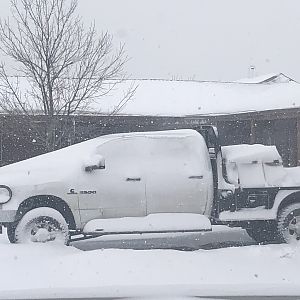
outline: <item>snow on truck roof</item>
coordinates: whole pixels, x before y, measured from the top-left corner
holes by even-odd
[[[103,138],[112,140],[113,139],[123,138],[130,137],[167,137],[176,137],[181,138],[193,136],[202,136],[196,130],[190,129],[179,129],[175,130],[168,130],[158,131],[138,132],[121,133],[113,134],[106,135],[95,139],[101,139]]]
[[[196,137],[197,141],[205,145],[205,141],[201,134],[194,130],[188,129],[181,129],[179,130],[173,130],[149,132],[136,132],[106,135],[82,142],[51,152],[34,157],[29,159],[5,166],[0,168],[0,177],[4,172],[7,176],[11,172],[13,173],[17,171],[28,172],[28,175],[33,173],[34,169],[36,171],[42,170],[46,168],[50,174],[50,170],[54,170],[56,172],[56,176],[64,176],[65,172],[69,172],[69,168],[61,168],[66,165],[73,166],[78,159],[84,163],[88,160],[90,155],[93,154],[98,147],[108,142],[113,141],[120,140],[132,137],[139,137],[160,138],[164,139],[169,138],[183,138]],[[43,180],[43,174],[40,179]],[[60,173],[56,171],[60,169]]]
[[[110,141],[116,140],[124,138],[140,137],[159,138],[185,138],[193,136],[202,139],[204,142],[204,139],[201,134],[194,130],[190,129],[180,129],[176,130],[172,130],[141,132],[135,132],[123,133],[111,134],[105,135],[75,144],[65,148],[60,149],[56,151],[45,154],[50,156],[53,154],[66,152],[73,153],[81,152],[83,150],[87,150],[89,151],[95,149],[95,146],[99,146]]]
[[[178,129],[176,130],[153,131],[145,132],[137,132],[121,133],[104,135],[93,139],[89,140],[76,144],[70,146],[50,153],[56,153],[65,151],[66,152],[72,152],[77,153],[75,152],[81,151],[85,149],[89,151],[95,149],[95,146],[99,146],[111,141],[129,138],[139,137],[158,138],[182,138],[195,137],[201,140],[205,143],[204,139],[202,135],[196,131],[192,129]]]

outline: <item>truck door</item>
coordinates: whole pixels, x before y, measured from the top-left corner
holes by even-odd
[[[211,166],[205,143],[201,135],[198,136],[158,138],[154,138],[149,142],[147,164],[146,188],[147,210],[147,214],[166,212],[180,212],[204,214],[208,205],[211,204],[213,195],[213,184]]]
[[[95,170],[91,172],[85,172],[83,180],[80,179],[80,189],[95,191],[95,193],[89,195],[83,194],[79,194],[79,204],[82,221],[85,222],[95,218],[109,218],[129,216],[144,216],[146,212],[145,183],[145,179],[142,175],[142,166],[141,162],[143,159],[143,146],[138,139],[132,138],[121,138],[109,141],[98,147],[95,153],[102,156],[105,162],[105,169]]]

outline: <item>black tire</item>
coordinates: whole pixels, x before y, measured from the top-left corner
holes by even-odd
[[[67,223],[63,216],[56,210],[52,208],[46,207],[39,207],[31,210],[24,214],[22,218],[15,227],[14,234],[13,236],[13,229],[11,232],[11,236],[12,240],[16,243],[23,243],[34,242],[43,243],[47,242],[54,241],[58,242],[62,244],[67,244],[69,239],[69,232]]]
[[[7,235],[10,242],[11,243],[16,243],[15,233],[16,225],[15,223],[9,223],[7,226]]]
[[[258,243],[272,243],[276,242],[276,243],[281,241],[277,230],[277,223],[274,221],[266,221],[262,222],[257,222],[250,224],[250,225],[246,230],[249,236]]]
[[[289,243],[300,242],[300,203],[294,203],[283,208],[279,211],[278,218],[278,231],[281,238],[284,242]]]

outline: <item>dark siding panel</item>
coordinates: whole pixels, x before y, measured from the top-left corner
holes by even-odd
[[[217,124],[220,140],[221,145],[229,145],[246,143],[250,143],[251,122],[249,121],[233,121],[229,122],[218,122]]]
[[[219,117],[222,121],[218,121],[218,117],[213,117],[213,124],[217,124],[221,145],[225,145],[247,143],[261,143],[267,145],[275,144],[283,158],[285,165],[293,166],[297,164],[297,134],[296,117],[288,119],[286,114],[283,116],[277,115],[277,119],[266,120],[267,116],[265,115],[265,120],[243,119],[239,120],[237,115],[234,120],[224,120],[224,117]],[[106,134],[122,132],[162,130],[185,128],[192,128],[204,123],[211,123],[212,119],[200,117],[187,118],[171,117],[124,116],[76,116],[67,120],[70,131],[69,135],[61,143],[61,147],[76,143],[102,135]],[[0,144],[0,153],[1,165],[3,165],[21,160],[44,153],[43,147],[37,142],[35,134],[29,130],[26,126],[22,117],[11,119],[13,118],[1,116],[0,119],[2,125]],[[38,125],[40,130],[44,130],[45,123],[41,116],[35,121]]]

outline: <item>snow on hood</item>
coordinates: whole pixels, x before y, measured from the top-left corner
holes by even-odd
[[[74,145],[55,151],[41,155],[22,161],[5,166],[0,168],[0,184],[7,184],[13,182],[24,183],[31,182],[31,184],[37,184],[49,181],[58,181],[83,166],[84,160],[91,155],[97,146],[107,141],[105,138],[97,138],[92,140],[91,140]]]

